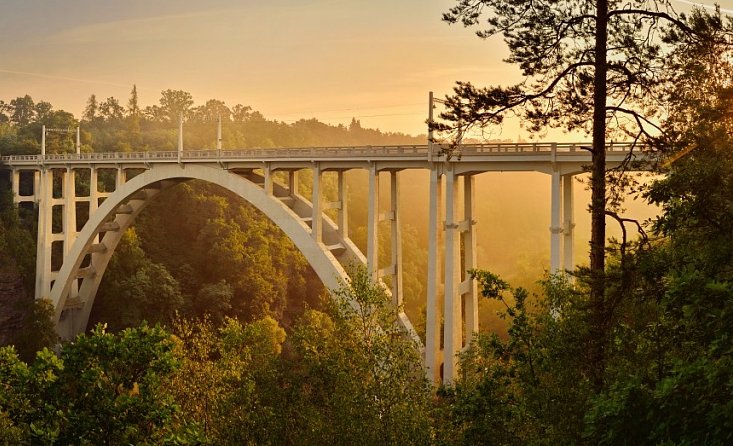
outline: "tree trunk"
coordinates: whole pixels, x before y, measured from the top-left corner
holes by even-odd
[[[591,206],[590,286],[590,300],[589,319],[591,340],[590,363],[591,379],[596,389],[602,386],[605,358],[606,319],[605,314],[605,215],[606,183],[605,179],[606,161],[605,145],[606,141],[606,112],[607,90],[606,84],[607,66],[608,0],[597,0],[595,48],[594,100],[592,140],[593,149],[592,153]]]

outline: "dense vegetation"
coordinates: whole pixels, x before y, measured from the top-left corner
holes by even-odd
[[[364,271],[354,270],[351,281],[326,300],[294,248],[251,208],[206,185],[188,184],[171,191],[174,200],[196,210],[184,221],[168,221],[171,203],[157,200],[126,237],[105,279],[95,317],[108,323],[58,348],[58,355],[47,349],[23,361],[11,346],[0,350],[0,441],[9,444],[507,444],[635,444],[724,445],[733,442],[733,92],[733,72],[729,48],[716,42],[670,35],[681,42],[670,55],[670,82],[664,86],[666,112],[658,137],[664,175],[639,192],[663,210],[639,239],[612,242],[605,271],[603,338],[598,339],[598,321],[589,316],[591,284],[585,270],[544,279],[536,296],[487,271],[472,271],[485,298],[503,305],[508,335],[481,333],[461,358],[460,376],[449,386],[433,389],[422,377],[419,352],[394,327],[395,312],[380,289],[369,283]],[[108,148],[142,150],[157,137],[156,145],[173,141],[174,133],[160,129],[178,118],[173,98],[187,95],[164,91],[160,106],[137,112],[140,139],[135,142],[135,101],[125,110],[91,101],[84,118],[93,128],[84,138],[109,138]],[[32,275],[32,240],[4,195],[0,244],[2,268]],[[7,109],[0,151],[38,150],[32,128],[41,119],[67,119],[47,106],[15,113],[27,100],[18,97]],[[694,13],[686,23],[700,32],[723,25],[718,14]],[[42,324],[47,309],[41,303],[30,310],[37,334],[49,332]],[[26,337],[29,343],[16,342],[16,347],[34,351],[51,339]],[[342,136],[361,131],[355,128],[330,128]],[[208,115],[190,110],[191,123]],[[603,363],[595,361],[598,345],[603,348]],[[294,126],[267,123],[285,132]],[[55,150],[71,146],[61,137]],[[231,126],[252,124],[234,117]],[[143,318],[163,325],[138,325]],[[361,303],[358,310],[347,304],[350,299]]]
[[[228,318],[215,325],[209,318],[197,321],[177,320],[168,331],[144,325],[112,334],[100,326],[63,347],[60,357],[44,349],[30,366],[19,360],[12,347],[0,348],[0,442],[7,444],[338,444],[429,444],[429,408],[430,388],[422,373],[417,350],[393,328],[396,315],[382,291],[370,284],[366,273],[358,270],[350,284],[345,284],[325,311],[307,310],[299,317],[289,334],[274,320],[268,316],[245,324]],[[362,305],[355,311],[349,303],[353,298]]]

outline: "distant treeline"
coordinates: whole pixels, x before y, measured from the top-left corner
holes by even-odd
[[[179,117],[184,119],[184,147],[189,150],[216,148],[217,122],[222,121],[222,144],[224,148],[263,147],[326,146],[370,144],[425,144],[425,135],[415,136],[363,128],[359,120],[353,118],[349,126],[324,124],[316,119],[303,119],[290,123],[267,119],[252,107],[239,104],[229,107],[223,100],[209,99],[202,105],[195,105],[191,94],[181,90],[163,90],[158,105],[141,106],[138,101],[137,88],[133,86],[126,106],[113,96],[101,101],[93,94],[88,98],[86,108],[78,120],[73,114],[62,110],[55,110],[51,103],[44,101],[35,102],[29,94],[6,102],[0,99],[0,155],[40,153],[42,125],[48,128],[72,129],[80,126],[82,152],[176,150]],[[47,153],[72,152],[75,147],[75,134],[49,133],[46,140]]]

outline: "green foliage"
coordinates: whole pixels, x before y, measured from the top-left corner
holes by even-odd
[[[290,419],[293,425],[287,427],[287,431],[296,431],[300,437],[286,437],[292,440],[299,438],[305,444],[428,444],[430,436],[428,409],[430,389],[421,366],[419,352],[413,343],[397,325],[396,311],[380,287],[371,283],[365,270],[359,269],[352,273],[351,281],[334,294],[336,307],[327,314],[311,310],[307,312],[296,326],[292,338],[293,355],[289,368],[293,369]]]
[[[232,308],[231,303],[233,296],[233,289],[224,279],[214,284],[206,284],[201,287],[196,296],[193,302],[193,310],[194,314],[203,315],[209,315],[215,322],[223,320],[224,316],[230,312]]]
[[[0,269],[16,270],[21,275],[26,289],[32,291],[35,280],[35,240],[31,234],[21,223],[17,207],[12,200],[12,192],[0,185]]]
[[[396,313],[381,289],[370,284],[366,272],[356,272],[354,279],[337,292],[336,302],[327,313],[309,309],[298,318],[287,341],[283,328],[272,318],[266,317],[247,324],[227,318],[219,329],[208,319],[198,322],[178,321],[175,328],[179,341],[177,348],[183,358],[181,370],[169,383],[169,391],[181,405],[183,419],[202,427],[207,443],[220,444],[428,444],[431,433],[429,419],[430,388],[424,377],[417,348],[395,324]],[[350,306],[352,300],[358,302],[358,308]]]
[[[525,290],[521,288],[514,289],[493,273],[478,270],[470,273],[478,282],[483,296],[500,301],[505,307],[504,315],[509,321],[508,338],[504,341],[496,335],[480,334],[473,341],[470,348],[461,355],[460,366],[461,372],[453,384],[439,391],[440,402],[436,417],[440,444],[575,444],[581,441],[584,413],[588,406],[587,400],[591,392],[583,341],[586,330],[583,309],[587,301],[586,297],[561,277],[551,277],[543,284],[546,298],[533,303]]]
[[[90,319],[90,326],[104,320],[114,332],[126,327],[135,326],[145,320],[153,323],[170,321],[176,312],[183,308],[184,302],[178,281],[172,276],[164,265],[151,261],[140,247],[140,243],[135,229],[128,229],[123,236],[111,261],[97,296]]]
[[[199,426],[205,437],[205,442],[216,444],[265,444],[268,437],[268,421],[277,414],[274,408],[264,406],[261,401],[268,396],[262,388],[272,378],[285,336],[284,330],[272,318],[266,317],[260,320],[244,325],[233,319],[226,319],[218,330],[208,319],[197,322],[178,320],[173,329],[177,333],[178,351],[182,358],[181,370],[167,383],[168,391],[179,403],[182,409],[181,418],[187,423]]]
[[[293,244],[279,229],[252,206],[220,188],[197,182],[190,182],[171,189],[151,203],[137,223],[141,235],[141,244],[152,260],[165,265],[180,284],[187,314],[200,317],[209,312],[216,321],[227,315],[251,321],[270,314],[288,327],[306,305],[317,306],[323,286]],[[179,214],[184,208],[189,218],[172,220],[171,215]]]
[[[26,362],[31,362],[37,352],[45,348],[53,348],[59,341],[54,320],[55,309],[52,303],[47,300],[43,299],[41,300],[29,300],[25,306],[28,308],[21,308],[25,314],[21,329],[14,334],[11,343],[17,350],[20,358]]]
[[[117,335],[106,333],[103,327],[98,326],[88,335],[80,335],[74,342],[64,345],[59,356],[46,349],[39,352],[34,362],[29,365],[19,360],[13,349],[9,347],[0,348],[0,384],[4,390],[0,394],[0,437],[18,444],[160,444],[175,432],[173,417],[177,410],[171,399],[161,391],[161,379],[171,374],[177,367],[171,337],[162,329],[145,326],[124,331]]]

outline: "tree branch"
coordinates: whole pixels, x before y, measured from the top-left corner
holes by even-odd
[[[544,97],[553,91],[559,82],[563,80],[568,75],[578,68],[586,66],[594,66],[594,62],[579,62],[570,65],[554,78],[547,87],[540,92],[533,94],[523,94],[514,99],[508,97],[505,104],[496,104],[500,106],[496,110],[486,113],[480,113],[475,116],[472,121],[468,123],[469,125],[478,121],[488,121],[493,120],[504,113],[514,108],[525,104],[530,101]],[[454,108],[454,117],[464,116],[460,109],[464,106],[461,102],[447,98],[446,103]],[[451,119],[450,115],[445,113],[441,113],[441,118],[449,120],[461,120],[459,119]],[[455,116],[457,111],[459,116]],[[461,92],[457,92],[459,96]]]
[[[614,10],[609,12],[607,16],[609,20],[614,16],[629,15],[638,15],[660,19],[658,18],[664,19],[672,23],[684,31],[685,33],[693,35],[699,35],[693,30],[687,24],[665,12],[653,11],[638,9],[623,9],[621,10]]]
[[[660,132],[664,135],[666,132],[656,124],[648,119],[642,116],[638,113],[632,110],[627,109],[622,107],[614,106],[607,106],[606,109],[608,111],[612,111],[619,112],[631,115],[636,121],[639,126],[641,131],[649,138],[655,140],[660,139],[653,136],[646,131],[644,127],[644,123],[645,123],[654,128]]]

